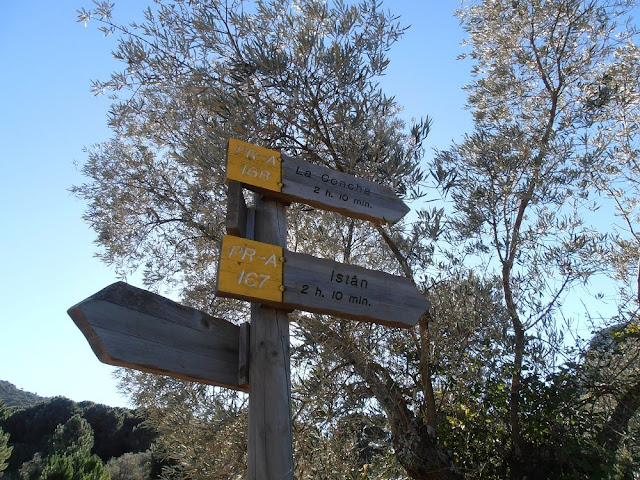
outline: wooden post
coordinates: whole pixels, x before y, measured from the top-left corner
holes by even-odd
[[[287,312],[252,302],[249,371],[250,392],[249,399],[248,480],[268,480],[285,479],[294,480],[291,413],[290,356],[289,349],[289,322]],[[286,208],[283,203],[255,195],[255,240],[279,246],[286,247]]]

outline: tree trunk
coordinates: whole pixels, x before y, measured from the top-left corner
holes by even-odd
[[[513,370],[510,389],[509,408],[509,413],[511,433],[511,449],[509,461],[509,465],[511,473],[510,477],[515,480],[523,478],[524,461],[522,451],[522,439],[520,417],[522,367],[525,344],[525,333],[521,323],[514,323],[515,336],[514,355]]]
[[[603,427],[598,437],[599,442],[604,446],[607,451],[615,453],[619,447],[628,426],[630,420],[640,407],[640,381],[628,388],[620,397],[617,405],[610,417]]]
[[[422,387],[425,397],[427,426],[430,434],[435,442],[436,438],[436,429],[437,425],[436,412],[436,403],[431,376],[431,351],[430,353],[431,340],[429,330],[429,314],[424,314],[419,322],[420,342],[420,374],[422,382]]]
[[[510,439],[511,437],[511,451],[509,452],[508,461],[511,473],[510,477],[514,479],[522,478],[523,459],[522,452],[522,443],[520,419],[521,387],[521,383],[522,365],[524,356],[525,342],[525,330],[518,314],[510,284],[511,278],[511,265],[508,261],[503,266],[502,279],[505,301],[508,313],[511,320],[515,338],[514,347],[514,351],[513,370],[511,379],[509,405]]]
[[[390,427],[396,458],[413,480],[462,480],[462,476],[455,468],[446,454],[439,448],[435,441],[435,436],[431,434],[427,425],[423,422],[422,418],[409,409],[398,386],[386,369],[379,364],[370,360],[356,349],[342,337],[329,328],[324,328],[319,337],[327,347],[337,352],[351,364],[358,375],[364,379],[375,397],[385,411]]]

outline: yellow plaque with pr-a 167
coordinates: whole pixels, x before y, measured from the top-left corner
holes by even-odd
[[[263,300],[271,302],[282,302],[283,288],[283,264],[284,260],[282,247],[272,245],[226,234],[223,238],[219,265],[218,280],[218,294],[248,300]]]

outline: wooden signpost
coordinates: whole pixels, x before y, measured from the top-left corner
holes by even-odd
[[[414,326],[429,306],[424,296],[419,293],[409,279],[352,265],[344,264],[299,253],[291,252],[279,247],[225,234],[222,244],[219,266],[217,295],[248,300],[259,300],[265,304],[292,310],[297,309],[313,312],[330,314],[346,318],[405,328]]]
[[[240,327],[225,320],[213,317],[203,312],[179,304],[159,295],[135,287],[118,281],[70,308],[68,313],[85,336],[95,354],[103,363],[136,369],[152,373],[169,375],[182,379],[244,391],[248,391],[248,323]]]
[[[248,189],[290,202],[294,201],[311,205],[321,209],[335,211],[348,216],[378,223],[395,223],[408,213],[409,207],[388,187],[298,159],[282,155],[277,151],[264,148],[232,138],[229,142],[227,161],[227,181],[235,180],[243,184]]]
[[[276,479],[293,480],[294,476],[292,425],[291,418],[291,402],[289,320],[287,311],[270,307],[254,301],[251,306],[250,365],[249,369],[250,389],[249,398],[247,468],[249,480]],[[248,230],[256,240],[281,247],[286,244],[286,221],[285,206],[280,202],[256,195],[254,210],[255,227]]]
[[[410,209],[388,188],[235,139],[230,139],[227,160],[228,203],[226,227],[227,233],[223,238],[218,271],[217,294],[251,301],[251,328],[246,323],[239,326],[121,282],[115,283],[69,309],[68,313],[86,337],[97,356],[103,362],[249,392],[248,480],[293,479],[293,464],[288,312],[297,309],[406,328],[413,327],[430,306],[409,279],[285,250],[287,237],[285,203],[295,201],[377,223],[392,223],[401,219]],[[253,208],[247,208],[241,186],[257,192]]]

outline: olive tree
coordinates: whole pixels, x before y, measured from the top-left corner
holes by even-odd
[[[466,57],[473,62],[473,82],[467,86],[469,107],[474,118],[474,131],[447,150],[436,153],[432,168],[449,203],[449,240],[478,270],[500,279],[503,306],[508,317],[509,387],[508,410],[509,455],[502,462],[511,478],[520,478],[535,471],[533,459],[540,448],[524,421],[530,414],[524,386],[554,374],[565,353],[568,333],[563,306],[568,294],[597,274],[609,274],[612,256],[608,241],[615,224],[603,225],[593,212],[612,206],[597,193],[606,191],[625,219],[627,237],[615,236],[620,251],[632,241],[636,250],[627,249],[621,275],[629,279],[628,263],[637,264],[637,239],[631,213],[637,215],[635,191],[619,185],[622,178],[632,178],[637,159],[637,119],[638,63],[635,28],[629,21],[634,2],[622,0],[496,0],[474,1],[464,1],[458,15],[467,34],[470,50]],[[637,384],[627,382],[628,393],[637,397]],[[631,416],[638,406],[634,402],[626,414]],[[612,439],[608,447],[616,450],[618,443]],[[623,394],[617,400],[630,406]]]
[[[205,2],[178,0],[157,3],[146,12],[143,23],[124,26],[114,22],[112,5],[99,1],[93,9],[80,11],[80,22],[97,21],[104,33],[118,33],[120,43],[114,55],[125,64],[123,71],[95,84],[96,92],[110,92],[115,98],[109,117],[113,138],[88,150],[83,171],[88,180],[72,190],[89,203],[84,218],[96,231],[100,257],[121,272],[142,271],[145,284],[152,288],[176,288],[186,303],[231,320],[246,317],[246,306],[213,296],[219,244],[223,230],[226,192],[224,173],[227,139],[232,136],[389,186],[405,199],[420,198],[422,143],[430,128],[428,119],[408,127],[400,117],[398,105],[381,91],[376,81],[388,65],[387,51],[404,33],[399,21],[375,0],[362,0],[351,4],[310,0],[291,2],[233,0]],[[295,370],[294,399],[301,411],[293,420],[309,422],[312,404],[305,395],[319,390],[309,389],[323,361],[344,381],[333,394],[345,400],[330,413],[337,417],[318,431],[324,449],[340,431],[356,441],[387,445],[386,456],[365,445],[355,472],[371,474],[378,464],[386,473],[403,469],[413,478],[447,478],[457,476],[444,449],[436,442],[435,398],[428,369],[420,367],[432,352],[424,316],[419,331],[401,331],[314,315],[296,314],[291,317],[295,324],[294,365],[313,364],[314,371]],[[424,274],[430,262],[432,238],[423,236],[425,226],[377,226],[292,204],[288,213],[290,249],[411,277],[423,291],[430,282]],[[367,424],[353,411],[375,415],[374,428],[386,427],[386,436],[356,434],[337,419],[350,413],[351,425]],[[300,464],[311,478],[323,469]],[[204,471],[181,462],[192,476]],[[142,378],[126,384],[135,391]],[[327,358],[308,359],[318,351]],[[298,445],[319,446],[305,439]],[[182,386],[195,392],[199,386]],[[297,456],[309,459],[303,449]],[[311,431],[306,423],[299,431]]]

